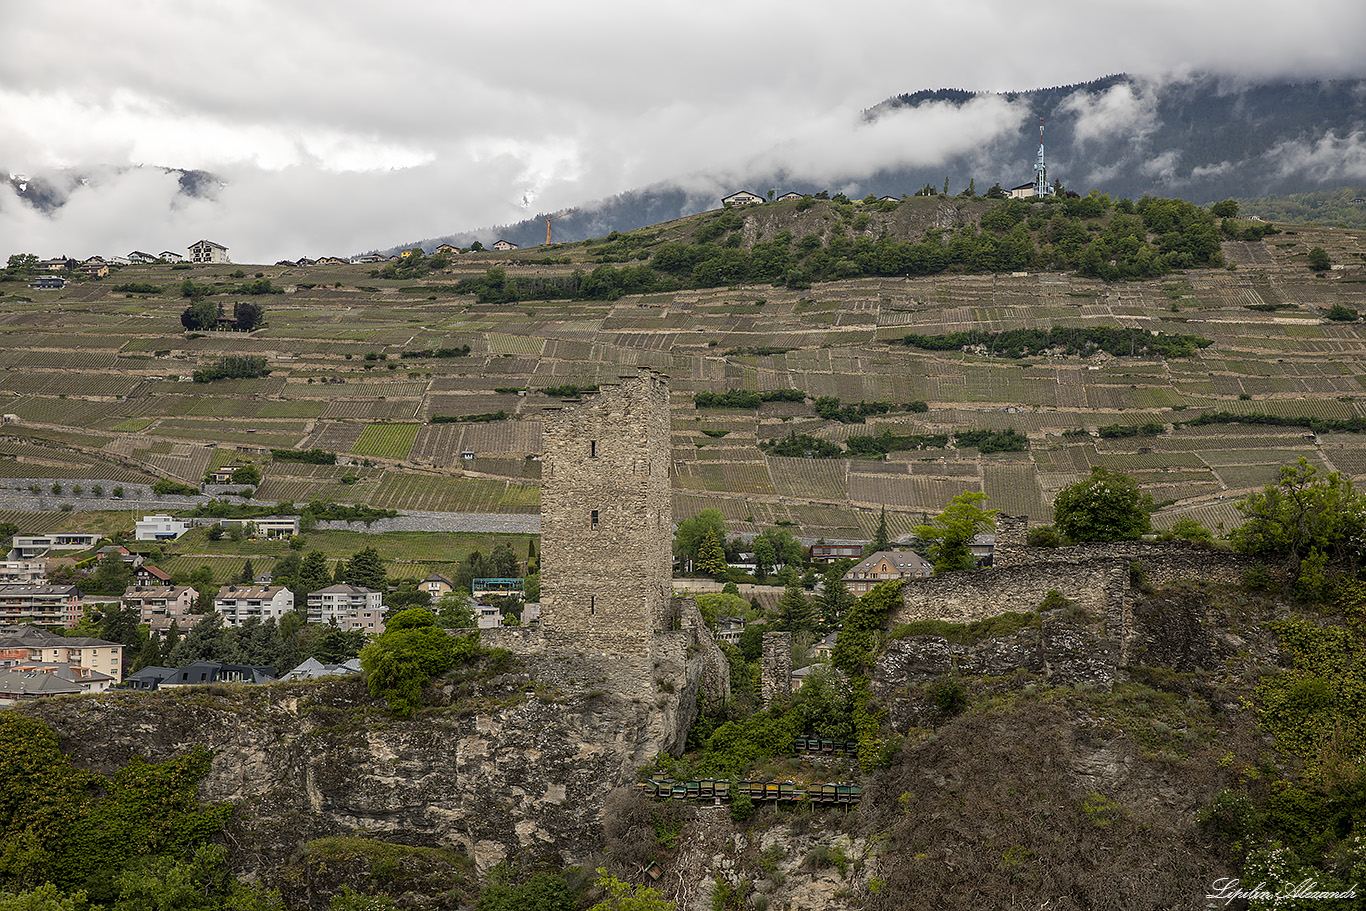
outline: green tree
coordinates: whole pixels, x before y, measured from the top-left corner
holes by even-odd
[[[827,568],[823,578],[823,588],[818,600],[819,620],[822,631],[828,632],[837,628],[848,611],[857,599],[848,589],[843,578],[852,562],[848,560],[840,560],[833,563]]]
[[[219,313],[218,306],[209,299],[200,297],[182,312],[180,319],[183,327],[191,331],[197,331],[214,328]],[[186,280],[192,288],[196,287],[190,278]]]
[[[704,509],[694,517],[680,521],[675,532],[673,547],[674,555],[682,561],[697,560],[699,552],[709,530],[714,531],[718,541],[724,541],[726,535],[725,522],[722,513],[716,509]]]
[[[1150,515],[1154,508],[1151,495],[1142,492],[1134,480],[1125,475],[1097,466],[1092,468],[1089,477],[1061,490],[1054,501],[1054,526],[1070,543],[1104,542],[1136,540],[1151,530]]]
[[[261,304],[249,301],[240,301],[234,305],[234,327],[240,331],[252,331],[264,323],[265,309]]]
[[[677,911],[676,906],[662,897],[656,890],[643,886],[635,886],[621,882],[608,874],[605,868],[598,868],[596,886],[605,893],[605,897],[588,911]]]
[[[84,892],[63,893],[49,881],[32,889],[16,893],[4,892],[0,894],[0,911],[85,911],[89,906]]]
[[[724,550],[715,528],[708,527],[698,552],[696,566],[698,572],[717,578],[724,578],[728,572]]]
[[[235,484],[255,485],[259,485],[261,481],[261,475],[259,470],[253,463],[234,469],[231,476],[231,482]]]
[[[475,654],[478,649],[478,631],[463,637],[454,637],[436,625],[436,617],[426,608],[410,608],[387,620],[385,632],[363,648],[360,655],[368,690],[373,697],[385,699],[391,712],[400,717],[409,717],[421,704],[421,688],[434,676],[445,672],[463,657]]]
[[[246,585],[252,583],[255,578],[255,569],[249,557],[244,563],[241,571],[237,579],[238,583]]]
[[[1224,218],[1229,218],[1236,217],[1239,210],[1239,206],[1236,200],[1228,199],[1213,204],[1210,208],[1211,214],[1217,217]]]
[[[776,629],[794,631],[809,630],[813,628],[813,611],[811,603],[802,591],[799,584],[793,584],[788,586],[777,604],[778,619],[775,625]]]
[[[301,561],[297,579],[297,583],[299,590],[296,595],[301,594],[305,596],[310,593],[326,588],[332,584],[332,577],[326,556],[318,551],[309,551]]]
[[[546,871],[537,872],[524,882],[514,886],[507,881],[506,870],[500,871],[496,867],[476,905],[476,911],[575,911],[577,904],[573,891],[562,875]]]
[[[14,275],[25,274],[36,270],[39,262],[39,257],[35,254],[23,253],[25,254],[11,254],[7,261],[7,270]]]
[[[454,590],[443,595],[436,605],[435,615],[437,625],[445,629],[469,629],[477,626],[472,607],[472,596],[468,591]]]
[[[915,530],[916,535],[923,540],[932,542],[930,550],[936,573],[969,570],[977,566],[969,546],[975,535],[993,527],[997,509],[982,509],[981,505],[989,498],[984,492],[965,492],[954,497],[948,506],[928,524],[918,526]]]
[[[761,582],[765,580],[770,570],[778,561],[777,552],[772,539],[761,536],[755,538],[751,545],[755,566],[755,577]]]
[[[1325,250],[1321,247],[1312,247],[1308,254],[1308,268],[1312,271],[1320,272],[1327,271],[1331,268],[1331,262]]]
[[[1334,472],[1324,475],[1303,457],[1294,465],[1281,466],[1279,480],[1235,504],[1246,519],[1228,537],[1238,551],[1262,558],[1287,558],[1291,580],[1301,582],[1302,564],[1319,554],[1319,559],[1355,566],[1360,560],[1363,535],[1366,530],[1366,497],[1355,490],[1351,481]]]
[[[80,581],[78,585],[84,594],[115,595],[122,595],[134,578],[134,570],[131,564],[124,561],[118,554],[110,553],[100,559],[94,574],[86,579]]]
[[[891,542],[888,527],[885,507],[883,507],[877,528],[869,545],[869,555],[891,549]]]
[[[107,641],[120,643],[129,651],[140,649],[143,644],[141,629],[141,615],[138,608],[130,606],[128,607],[117,607],[106,614],[100,628],[99,637]]]

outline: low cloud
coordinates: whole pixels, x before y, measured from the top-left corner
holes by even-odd
[[[1057,108],[1060,113],[1075,115],[1074,134],[1080,143],[1091,141],[1111,141],[1117,136],[1128,136],[1133,143],[1138,144],[1158,126],[1157,93],[1155,84],[1148,82],[1122,82],[1101,93],[1075,92]]]
[[[1330,131],[1313,143],[1296,140],[1280,143],[1265,155],[1273,165],[1277,174],[1282,177],[1294,174],[1305,174],[1320,182],[1335,180],[1366,180],[1366,134],[1357,129],[1343,138]]]

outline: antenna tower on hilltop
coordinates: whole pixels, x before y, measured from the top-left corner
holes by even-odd
[[[1044,122],[1041,114],[1039,129],[1039,145],[1034,170],[1034,197],[1042,197],[1054,194],[1053,190],[1047,183],[1047,171],[1044,156],[1043,134],[1044,130]]]

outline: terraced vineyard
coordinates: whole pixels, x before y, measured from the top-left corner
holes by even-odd
[[[265,298],[268,325],[254,333],[185,334],[178,319],[187,302],[173,293],[132,297],[108,289],[135,280],[174,289],[185,273],[158,266],[123,267],[116,277],[49,292],[0,283],[0,411],[0,475],[16,478],[99,478],[111,485],[169,477],[196,484],[211,467],[246,459],[263,470],[259,499],[301,501],[318,498],[408,510],[533,513],[537,508],[542,415],[562,402],[546,389],[606,383],[642,365],[672,376],[674,507],[679,517],[719,507],[737,532],[788,521],[804,537],[866,538],[882,509],[902,533],[962,490],[985,490],[989,506],[1047,521],[1054,494],[1097,464],[1130,473],[1162,504],[1158,525],[1189,515],[1213,527],[1237,523],[1231,503],[1298,457],[1366,481],[1366,436],[1289,427],[1185,424],[1207,412],[1329,421],[1366,417],[1366,330],[1361,322],[1329,322],[1324,314],[1334,304],[1366,312],[1366,245],[1361,234],[1321,227],[1283,226],[1285,240],[1223,243],[1226,268],[1179,273],[1154,281],[1109,284],[1064,273],[863,277],[797,289],[765,285],[628,294],[613,301],[488,303],[449,289],[500,264],[510,275],[563,276],[604,262],[602,241],[558,246],[551,262],[537,249],[460,256],[444,273],[400,282],[371,277],[366,266],[255,267],[286,293]],[[1013,360],[987,348],[930,352],[900,344],[902,336],[1054,327],[1111,327],[1210,339],[1190,357],[1037,354]],[[894,451],[881,459],[811,458],[760,451],[759,443],[804,434],[844,447],[852,436],[949,434],[1008,428],[1028,436],[1027,452],[982,453],[972,446]],[[272,372],[265,378],[193,383],[193,371],[226,354],[265,356]],[[807,400],[728,409],[696,408],[694,394],[799,389]],[[814,400],[819,396],[900,406],[849,424],[820,417]],[[274,460],[269,450],[314,448],[337,454],[334,468]],[[1304,250],[1321,245],[1342,269],[1317,275],[1304,268]],[[699,216],[657,227],[661,243],[690,237]],[[1102,439],[1101,427],[1158,424],[1159,434]],[[196,267],[197,283],[227,282],[234,266]],[[49,528],[78,518],[48,511],[28,524]],[[469,345],[463,356],[402,356]]]

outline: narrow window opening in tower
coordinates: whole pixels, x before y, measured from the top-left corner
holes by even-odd
[[[599,525],[599,510],[591,510],[590,528],[597,529]]]
[[[595,614],[595,596],[590,596],[590,615]]]
[[[596,440],[592,440],[590,443],[590,458],[596,458],[597,455],[596,450]]]

